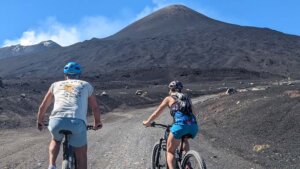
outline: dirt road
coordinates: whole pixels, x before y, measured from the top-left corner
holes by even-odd
[[[103,116],[105,123],[104,128],[98,131],[88,131],[89,146],[88,155],[88,169],[147,169],[151,167],[151,152],[153,144],[162,136],[164,131],[158,128],[146,128],[142,126],[142,120],[146,119],[151,114],[155,108],[152,107],[144,109],[125,110],[126,112],[118,110]],[[48,164],[47,160],[48,156],[47,151],[47,147],[51,136],[47,130],[40,132],[33,128],[26,128],[15,130],[2,130],[0,133],[0,169],[46,169]],[[209,169],[261,169],[262,167],[245,160],[241,157],[231,154],[229,150],[223,150],[212,147],[209,141],[203,135],[199,134],[196,139],[191,141],[191,148],[199,151],[205,160]],[[156,121],[163,123],[170,123],[171,121],[168,111],[165,111],[161,117]],[[198,97],[192,101],[199,102],[218,97],[215,95]],[[61,166],[61,155],[59,155],[57,166]]]

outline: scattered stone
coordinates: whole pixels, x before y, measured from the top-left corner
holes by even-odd
[[[139,96],[143,94],[144,92],[141,90],[136,90],[135,95],[139,95]]]
[[[226,92],[227,95],[231,95],[236,93],[238,91],[236,89],[232,88],[228,88]]]
[[[238,105],[240,102],[241,101],[237,101],[236,104]]]
[[[267,89],[268,88],[270,87],[259,86],[258,87],[254,87],[250,90],[253,91],[263,91]]]
[[[271,145],[265,144],[261,144],[263,145],[256,145],[253,147],[253,151],[258,152],[264,151],[265,150],[271,147],[269,146]]]
[[[100,95],[100,96],[104,96],[107,97],[108,95],[104,90]]]
[[[284,94],[285,95],[286,95],[291,98],[295,98],[300,97],[300,92],[297,90],[287,90],[289,91],[285,91]]]
[[[239,89],[238,92],[247,92],[249,90],[247,89]]]
[[[26,99],[26,94],[23,93],[19,96],[24,99],[25,97]]]

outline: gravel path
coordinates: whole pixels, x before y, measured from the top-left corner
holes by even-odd
[[[162,136],[164,131],[158,128],[146,128],[142,126],[142,120],[146,119],[151,114],[155,108],[150,106],[150,108],[129,110],[125,112],[118,110],[103,116],[105,124],[103,129],[96,131],[88,131],[89,146],[88,155],[88,169],[147,169],[151,167],[151,153],[153,144]],[[27,128],[15,130],[1,130],[0,137],[0,169],[43,169],[47,168],[47,162],[48,156],[47,149],[50,138],[50,134],[47,130],[40,132],[33,128]],[[204,136],[199,134],[196,139],[191,141],[191,148],[196,150],[200,153],[206,161],[208,169],[262,169],[262,167],[245,160],[242,158],[230,153],[230,150],[217,149],[210,144],[210,140],[206,140]],[[157,121],[166,124],[171,122],[171,118],[167,109]],[[217,95],[210,95],[197,98],[192,101],[196,102],[200,102],[217,97]],[[56,165],[61,166],[61,154]]]

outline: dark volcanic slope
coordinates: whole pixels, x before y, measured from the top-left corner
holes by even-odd
[[[233,150],[238,154],[249,160],[254,161],[266,167],[266,168],[295,169],[300,167],[300,158],[299,154],[300,150],[299,144],[300,134],[300,113],[299,115],[300,101],[299,84],[292,86],[272,86],[266,90],[258,91],[250,91],[239,93],[229,96],[225,96],[218,99],[196,105],[196,109],[204,113],[204,119],[201,123],[203,134],[211,138],[215,145],[228,149]]]
[[[39,53],[39,55],[31,55],[21,59],[17,58],[12,58],[1,60],[0,65],[0,76],[26,76],[30,77],[35,76],[56,76],[61,73],[62,66],[68,61],[72,60],[79,61],[85,69],[86,75],[95,75],[118,71],[123,73],[130,71],[130,72],[155,70],[161,73],[156,76],[164,74],[172,74],[175,70],[179,71],[184,68],[191,71],[196,70],[207,71],[229,69],[234,69],[239,70],[244,69],[251,72],[267,72],[287,76],[300,77],[300,38],[297,36],[287,35],[273,30],[249,27],[244,27],[220,22],[209,18],[181,5],[173,5],[162,9],[130,25],[116,34],[105,39],[94,39],[86,41],[64,48],[49,52]]]
[[[28,46],[17,45],[6,47],[0,49],[0,59],[12,57],[17,56],[22,56],[30,54],[35,54],[39,52],[44,52],[49,50],[50,49],[54,49],[61,48],[61,46],[54,42],[50,40],[48,41],[40,42],[39,44]]]

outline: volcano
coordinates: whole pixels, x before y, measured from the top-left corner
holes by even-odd
[[[225,77],[229,76],[248,77],[253,76],[269,78],[274,76],[287,77],[300,77],[300,37],[286,34],[266,28],[259,28],[235,25],[226,23],[212,19],[182,5],[172,5],[161,9],[133,23],[117,33],[109,37],[102,39],[95,38],[66,47],[37,53],[29,54],[23,57],[11,57],[0,60],[0,76],[21,77],[55,77],[62,74],[62,68],[67,61],[77,61],[84,67],[84,76],[98,76],[108,74],[116,76],[109,76],[114,78],[127,77],[144,80],[159,78],[173,78],[177,76],[185,77],[189,79],[194,79],[198,77],[208,76]]]

